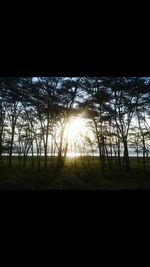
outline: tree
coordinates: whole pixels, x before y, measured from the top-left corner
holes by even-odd
[[[11,167],[12,159],[12,154],[14,147],[14,141],[16,126],[17,121],[19,116],[22,109],[22,107],[20,103],[20,78],[5,78],[4,80],[5,98],[7,102],[7,120],[9,123],[10,131],[9,150],[9,164],[8,162],[9,167]]]
[[[85,92],[85,99],[83,103],[81,103],[81,105],[84,109],[87,115],[87,117],[91,119],[93,123],[94,131],[97,142],[99,153],[99,158],[100,162],[101,172],[103,175],[105,168],[105,163],[107,150],[106,143],[106,134],[105,136],[106,130],[106,123],[109,122],[110,117],[107,108],[108,102],[109,104],[110,95],[109,91],[104,88],[103,83],[103,79],[99,77],[95,77],[93,78],[85,78],[83,84]]]
[[[131,123],[133,118],[138,104],[141,91],[141,87],[145,87],[145,80],[141,78],[130,78],[122,77],[120,78],[107,78],[104,80],[104,84],[107,88],[111,88],[112,94],[112,96],[109,108],[110,113],[116,125],[118,133],[121,136],[124,148],[124,157],[125,167],[127,171],[130,169],[129,153],[128,148],[128,139],[130,128]]]

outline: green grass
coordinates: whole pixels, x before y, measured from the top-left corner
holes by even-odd
[[[114,163],[112,172],[107,168],[105,171],[104,175],[101,175],[99,163],[99,160],[96,158],[93,166],[93,160],[89,158],[89,163],[86,157],[84,160],[84,166],[83,164],[83,160],[79,159],[80,158],[76,159],[76,166],[74,159],[67,159],[64,168],[58,170],[58,168],[54,167],[50,167],[50,161],[46,172],[43,168],[43,163],[42,161],[41,171],[38,171],[35,163],[34,169],[31,168],[31,159],[28,160],[26,167],[18,168],[18,162],[17,158],[13,158],[12,167],[8,169],[6,159],[4,163],[0,168],[0,189],[90,189],[150,189],[150,169],[149,167],[146,174],[144,174],[142,167],[142,163],[139,169],[137,164],[136,159],[132,158],[131,163],[131,169],[129,173],[127,173],[123,170],[119,170],[116,164]]]

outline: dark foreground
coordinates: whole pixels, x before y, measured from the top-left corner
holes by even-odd
[[[78,159],[74,160],[72,159],[68,159],[65,165],[62,169],[58,169],[56,166],[50,167],[45,171],[42,167],[40,172],[35,165],[32,169],[30,159],[28,162],[27,166],[19,168],[17,164],[17,160],[13,158],[13,163],[11,168],[7,168],[7,161],[0,167],[0,189],[3,190],[37,190],[35,189],[46,190],[56,189],[60,190],[65,189],[76,190],[81,189],[86,190],[109,189],[107,190],[124,189],[150,189],[150,166],[147,166],[146,172],[143,171],[142,164],[138,167],[136,161],[134,158],[131,161],[131,170],[127,173],[122,167],[121,171],[114,163],[112,171],[107,168],[102,176],[100,170],[99,163],[96,158],[94,163],[93,160],[85,160],[84,164]]]

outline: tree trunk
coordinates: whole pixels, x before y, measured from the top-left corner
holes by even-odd
[[[31,166],[33,170],[34,167],[34,154],[33,145],[33,141],[32,139],[31,150],[32,155],[32,159]]]
[[[9,159],[8,166],[11,167],[12,163],[12,153],[14,138],[15,128],[14,124],[12,128],[12,133],[10,146]]]
[[[145,140],[144,135],[142,136],[143,148],[143,169],[145,173],[146,171],[146,161],[145,152],[146,154]]]
[[[46,138],[44,146],[44,151],[45,149],[44,154],[44,169],[47,170],[47,163],[48,159],[47,155],[48,147],[48,130],[49,124],[47,125],[46,134]]]
[[[2,134],[0,134],[0,164],[4,163],[3,162],[2,149]]]
[[[138,145],[137,147],[137,157],[138,167],[139,169],[139,154]]]
[[[110,170],[112,170],[112,164],[111,157],[109,157],[108,152],[108,150],[106,145],[105,143],[105,147],[107,159],[108,165]]]
[[[123,140],[124,148],[124,156],[125,168],[127,172],[130,170],[130,163],[129,158],[128,147],[127,140],[125,139]]]

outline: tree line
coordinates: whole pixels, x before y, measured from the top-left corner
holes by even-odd
[[[138,165],[140,161],[139,156],[142,152],[142,162],[144,171],[146,171],[150,149],[150,108],[150,79],[147,77],[28,77],[24,78],[20,77],[0,77],[0,164],[2,165],[7,154],[8,166],[11,167],[14,152],[18,155],[18,163],[19,167],[25,166],[30,153],[31,156],[31,165],[34,169],[35,160],[40,171],[41,167],[41,158],[44,153],[44,168],[47,169],[49,164],[58,166],[63,168],[68,150],[68,141],[64,133],[67,124],[71,117],[75,117],[81,114],[86,118],[88,126],[91,130],[94,136],[94,140],[87,136],[83,136],[82,141],[82,156],[86,155],[89,148],[94,158],[94,148],[98,150],[100,169],[103,174],[106,168],[112,169],[114,160],[116,165],[121,169],[128,171],[130,170],[130,162],[129,151],[132,147],[136,154]],[[75,144],[81,152],[81,145]],[[120,155],[123,150],[123,157]]]

